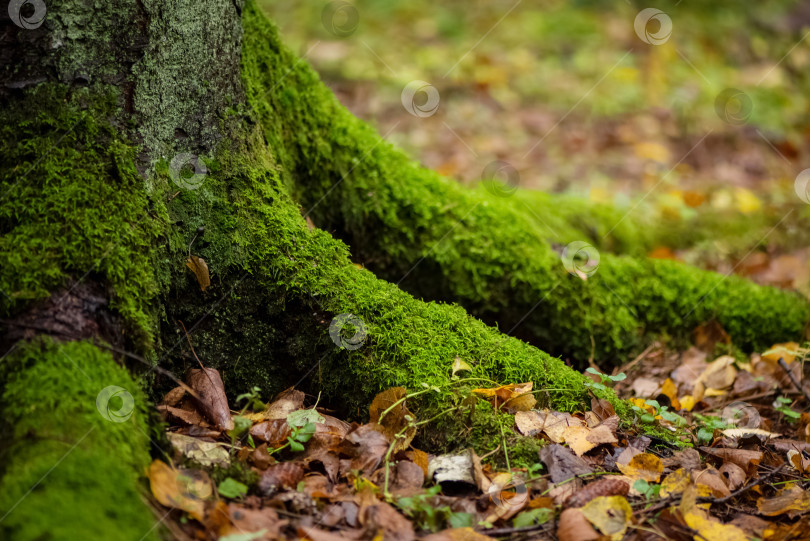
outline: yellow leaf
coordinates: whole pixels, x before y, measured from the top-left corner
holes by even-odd
[[[466,362],[464,360],[457,356],[454,361],[452,367],[452,375],[454,375],[460,371],[472,371],[472,367]]]
[[[634,149],[637,156],[641,158],[665,164],[669,162],[670,158],[670,152],[668,148],[660,144],[652,142],[640,142],[635,144]]]
[[[788,342],[786,343],[782,343],[776,344],[769,350],[762,354],[762,358],[775,363],[782,357],[787,364],[792,363],[799,351],[799,344],[795,342]]]
[[[677,387],[671,378],[667,378],[662,386],[661,393],[665,395],[670,399],[673,409],[677,411],[681,410],[681,405],[677,396]]]
[[[679,469],[669,474],[662,482],[659,494],[662,499],[670,495],[676,495],[682,493],[687,487],[691,485],[691,480],[690,473],[683,468],[679,468]]]
[[[210,284],[210,279],[208,266],[204,259],[194,255],[190,255],[187,260],[186,265],[194,274],[203,292]]]
[[[499,387],[486,389],[481,388],[472,390],[472,392],[482,397],[490,400],[496,408],[503,408],[510,409],[514,411],[530,411],[536,404],[536,400],[531,392],[533,386],[533,382],[525,382],[527,383],[503,385]]]
[[[205,501],[211,498],[213,494],[213,486],[211,480],[204,471],[196,470],[176,470],[164,462],[156,459],[150,466],[148,474],[152,493],[158,502],[165,506],[183,510],[196,519],[202,521],[205,513]]]
[[[650,453],[642,453],[633,457],[626,465],[617,463],[619,470],[624,474],[636,480],[642,479],[649,482],[658,482],[663,471],[663,464],[660,458]]]
[[[682,409],[691,412],[694,407],[695,403],[695,398],[691,395],[688,395],[681,397],[679,401]]]
[[[750,214],[760,210],[762,203],[761,201],[752,191],[742,187],[735,187],[735,197],[737,209],[744,214]]]
[[[596,528],[606,535],[617,541],[621,539],[626,531],[632,516],[632,509],[626,499],[623,496],[616,495],[612,496],[600,496],[593,499],[581,508],[584,515]]]

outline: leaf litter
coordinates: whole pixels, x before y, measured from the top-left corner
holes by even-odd
[[[211,368],[190,369],[185,384],[168,392],[158,408],[168,423],[167,436],[174,453],[154,461],[147,472],[154,503],[168,510],[172,533],[181,532],[190,539],[307,539],[312,541],[337,539],[454,540],[519,539],[699,539],[804,539],[810,529],[810,415],[803,412],[805,389],[798,389],[794,380],[802,381],[805,351],[796,344],[778,344],[770,351],[745,358],[723,354],[714,358],[695,348],[679,354],[657,346],[644,352],[656,362],[636,362],[628,379],[593,371],[595,385],[611,385],[632,406],[637,422],[622,424],[609,402],[593,397],[590,411],[570,413],[538,408],[530,382],[473,389],[467,399],[488,401],[493,407],[514,416],[514,426],[503,428],[514,436],[534,438],[541,447],[536,460],[499,470],[489,456],[480,457],[471,449],[435,456],[413,446],[421,423],[408,408],[412,394],[400,386],[380,392],[369,407],[368,424],[349,423],[330,415],[299,390],[287,389],[266,404],[258,400],[258,390],[238,397],[247,404],[241,411],[230,410],[219,372]],[[650,427],[673,434],[671,438],[648,436]],[[469,370],[467,363],[455,358],[451,371]]]

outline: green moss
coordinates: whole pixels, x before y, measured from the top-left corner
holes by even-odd
[[[86,342],[57,343],[47,338],[19,345],[0,365],[0,377],[4,383],[0,404],[3,412],[0,490],[0,538],[17,540],[131,539],[155,539],[158,529],[154,527],[157,521],[142,503],[144,487],[138,479],[149,463],[147,425],[149,406],[140,388],[109,354]],[[134,398],[132,414],[114,417],[118,423],[105,419],[97,408],[97,396],[107,386],[120,386]],[[108,402],[109,411],[116,412],[123,408],[119,397]]]
[[[622,363],[652,335],[683,337],[700,323],[716,318],[732,336],[737,345],[748,350],[765,347],[777,341],[798,338],[809,315],[807,301],[791,293],[757,286],[734,277],[727,278],[668,261],[651,261],[602,253],[600,268],[586,282],[566,272],[560,260],[561,247],[573,240],[592,241],[606,237],[599,247],[627,251],[649,242],[633,223],[604,208],[541,195],[519,193],[509,198],[494,196],[482,188],[468,189],[419,166],[343,108],[306,62],[296,58],[281,43],[273,26],[250,1],[245,10],[243,69],[248,100],[261,119],[264,136],[280,164],[284,181],[318,226],[339,236],[351,246],[353,260],[369,266],[376,274],[423,298],[458,302],[470,312],[553,353],[567,355],[581,362],[593,354],[598,363]]]
[[[152,262],[156,241],[162,226],[158,208],[143,190],[143,182],[134,165],[135,149],[125,143],[110,122],[116,110],[116,93],[100,87],[69,90],[63,85],[42,84],[26,92],[22,102],[25,106],[4,108],[0,115],[0,255],[0,310],[8,317],[30,301],[46,297],[59,288],[69,289],[85,280],[100,281],[108,287],[113,306],[126,319],[133,340],[147,343],[153,333],[150,304],[157,292]]]

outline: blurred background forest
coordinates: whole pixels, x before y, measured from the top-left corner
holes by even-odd
[[[276,21],[287,44],[312,63],[346,107],[426,166],[466,183],[480,183],[484,168],[495,159],[508,163],[519,173],[519,188],[574,195],[626,209],[638,223],[673,232],[643,249],[652,257],[677,259],[725,273],[735,272],[760,282],[810,293],[810,199],[801,172],[810,166],[810,22],[810,2],[792,0],[699,2],[684,0],[656,4],[672,22],[672,33],[658,44],[646,43],[634,30],[634,19],[648,5],[625,1],[492,1],[360,0],[342,14],[344,37],[329,32],[323,21],[324,2],[263,0],[263,9]],[[409,113],[400,102],[402,88],[415,79],[428,82],[439,91],[440,102],[435,114],[421,118]],[[654,36],[662,30],[654,19],[647,28]]]

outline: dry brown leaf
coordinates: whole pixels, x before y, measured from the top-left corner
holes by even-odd
[[[757,506],[760,514],[767,516],[774,516],[788,513],[789,518],[793,518],[807,512],[810,508],[810,494],[807,490],[802,490],[799,486],[793,485],[778,492],[775,496],[768,498],[761,497],[757,501]]]
[[[536,404],[536,400],[531,392],[533,387],[533,382],[525,382],[527,383],[504,385],[499,387],[486,389],[482,388],[471,390],[477,395],[490,401],[497,409],[504,408],[513,411],[530,411]]]
[[[636,454],[627,464],[621,464],[617,462],[617,466],[620,471],[627,476],[635,480],[642,479],[648,482],[658,482],[663,471],[663,464],[660,458],[655,455],[648,453]]]
[[[743,486],[747,477],[745,470],[736,464],[729,462],[723,464],[719,470],[719,472],[724,478],[729,490],[733,491]]]
[[[796,450],[789,450],[787,453],[787,460],[791,467],[792,467],[801,473],[807,472],[810,468],[810,459],[805,456],[807,454]]]
[[[361,513],[360,520],[370,534],[375,535],[379,535],[382,539],[394,541],[411,541],[416,538],[413,526],[409,520],[395,510],[391,505],[384,502],[377,502],[376,504],[365,507]]]
[[[291,430],[285,419],[274,419],[276,420],[265,421],[254,424],[249,430],[250,435],[254,438],[264,442],[273,447],[277,447],[284,442],[290,434]]]
[[[700,493],[710,493],[713,497],[720,498],[726,497],[730,495],[730,491],[723,476],[715,469],[711,467],[699,472],[692,472],[692,478]],[[701,490],[701,486],[706,488]]]
[[[409,420],[412,416],[405,403],[404,399],[408,391],[402,387],[396,387],[381,392],[375,396],[369,408],[370,423],[373,423],[375,427],[380,427],[381,431],[389,441],[394,442],[394,453],[407,449],[416,434],[416,426],[409,426]],[[404,431],[404,438],[398,438],[397,435]]]
[[[255,422],[260,422],[266,420],[285,420],[289,414],[303,408],[305,394],[291,387],[280,393],[275,398],[267,407],[264,411],[244,415]]]
[[[629,490],[629,486],[627,482],[609,477],[592,482],[587,485],[568,498],[564,503],[564,507],[580,507],[586,504],[595,498],[601,496],[624,496],[628,494]]]
[[[266,494],[270,494],[281,488],[295,488],[304,475],[304,469],[300,464],[293,462],[281,462],[267,468],[262,475],[259,482],[259,489]]]
[[[540,458],[547,466],[552,482],[556,483],[560,483],[578,475],[582,475],[594,472],[592,467],[586,462],[582,458],[578,457],[568,449],[558,444],[544,446],[540,451]]]
[[[206,501],[214,495],[213,484],[205,471],[183,469],[177,470],[159,460],[154,460],[150,466],[148,475],[152,493],[158,502],[165,506],[182,510],[201,522],[204,518]]]
[[[167,393],[164,397],[160,404],[166,406],[177,406],[186,394],[186,387],[181,385],[174,388]]]
[[[190,405],[187,405],[186,408],[180,408],[164,405],[159,405],[155,408],[161,412],[165,413],[169,418],[190,425],[208,427],[210,426],[201,413],[197,409]]]
[[[597,541],[601,536],[591,525],[581,510],[576,508],[567,508],[561,514],[558,523],[557,536],[560,541]]]
[[[752,475],[756,473],[756,469],[763,457],[763,453],[759,451],[739,449],[721,448],[701,447],[701,450],[706,453],[719,458],[726,462],[730,462],[736,464],[745,470],[748,475]]]
[[[228,514],[233,526],[230,530],[218,532],[222,536],[232,534],[258,532],[264,530],[266,531],[265,535],[259,538],[261,541],[280,538],[282,528],[290,522],[285,519],[281,519],[278,515],[272,508],[252,509],[240,503],[230,503],[227,507]]]
[[[188,384],[197,394],[197,398],[193,399],[198,407],[215,426],[221,430],[231,430],[234,426],[230,412],[222,380],[218,371],[212,368],[191,369],[187,377]]]
[[[358,427],[347,435],[337,448],[340,453],[351,458],[351,468],[363,472],[368,475],[374,472],[381,463],[389,447],[389,442],[378,427],[367,424]]]
[[[190,255],[187,260],[186,265],[194,274],[203,292],[210,284],[210,279],[208,266],[204,259],[194,255]]]
[[[471,528],[467,527],[462,528],[456,528],[444,530],[440,532],[423,537],[421,541],[495,541],[493,538],[477,532]]]

